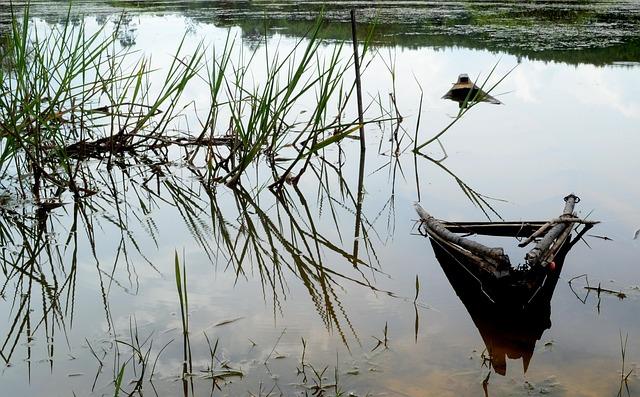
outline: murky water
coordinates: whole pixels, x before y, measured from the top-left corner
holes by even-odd
[[[96,180],[100,191],[81,208],[71,200],[47,213],[44,229],[37,218],[20,223],[24,203],[14,203],[4,212],[3,233],[24,233],[28,241],[40,241],[39,230],[58,261],[43,260],[37,274],[47,274],[47,282],[5,264],[1,309],[2,356],[7,359],[0,378],[6,395],[114,395],[114,381],[123,367],[122,389],[133,391],[139,378],[145,395],[298,395],[479,396],[545,395],[568,396],[636,395],[640,390],[640,320],[639,241],[633,235],[640,226],[640,187],[637,183],[640,109],[640,68],[625,50],[618,56],[611,48],[634,48],[638,9],[631,3],[578,3],[569,6],[535,3],[512,8],[496,5],[507,22],[516,14],[529,19],[528,7],[609,20],[608,26],[584,23],[608,38],[582,52],[574,47],[593,35],[580,24],[553,24],[541,32],[527,24],[490,31],[484,48],[454,36],[445,46],[417,40],[375,46],[363,78],[367,115],[378,116],[381,108],[392,108],[387,95],[393,91],[403,122],[395,140],[393,122],[366,125],[367,143],[359,257],[363,264],[353,267],[355,200],[360,162],[358,142],[348,140],[327,149],[326,161],[314,165],[327,183],[305,176],[280,199],[266,189],[256,192],[270,172],[263,162],[250,172],[248,187],[233,189],[201,183],[196,169],[181,162],[165,165],[163,175],[141,166],[108,169],[96,162]],[[468,301],[462,301],[445,275],[428,240],[417,233],[414,201],[439,218],[453,220],[483,220],[486,216],[467,196],[470,189],[483,196],[502,218],[512,220],[547,220],[561,213],[567,193],[580,195],[579,215],[602,221],[568,253],[551,304],[550,322],[535,336],[509,350],[504,376],[489,367],[487,345],[505,340],[490,324],[509,320],[511,313],[478,313]],[[265,48],[246,26],[244,4],[197,2],[175,6],[157,3],[152,11],[129,8],[128,29],[120,44],[152,55],[155,65],[166,65],[185,34],[188,52],[202,40],[209,46],[223,46],[229,32],[248,53],[256,48],[260,58]],[[496,81],[516,66],[494,92],[504,105],[478,104],[442,137],[444,150],[434,142],[423,151],[432,159],[410,153],[419,116],[418,141],[423,142],[446,126],[458,111],[458,104],[440,99],[460,73],[483,77],[497,64],[490,81]],[[192,376],[181,378],[185,353],[174,263],[176,251],[186,274]],[[566,39],[550,56],[521,57],[531,44],[538,52],[549,48],[526,39],[530,28],[540,37],[558,29]],[[464,19],[467,7],[491,8],[486,4],[457,2],[424,9],[431,19],[438,13]],[[298,42],[293,24],[288,31],[272,30],[267,45],[286,53]],[[273,15],[311,15],[310,9],[288,3],[263,5]],[[482,241],[504,246],[515,263],[525,255],[513,239],[489,238]],[[88,29],[96,29],[113,9],[95,6],[97,15],[85,18]],[[196,105],[207,96],[206,87],[194,86],[187,93]],[[519,38],[504,52],[495,52],[507,31]],[[624,292],[626,298],[585,290],[588,285]],[[402,19],[411,3],[381,11]],[[4,262],[21,254],[4,239]],[[329,57],[340,32],[317,55]],[[35,23],[44,30],[54,19],[40,14]],[[451,32],[444,28],[437,35],[462,34],[462,26]],[[328,14],[344,15],[337,7],[327,6]],[[596,48],[598,57],[583,56]],[[623,366],[627,382],[620,383]]]

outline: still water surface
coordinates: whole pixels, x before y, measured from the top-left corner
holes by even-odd
[[[363,78],[365,102],[375,104],[366,112],[375,114],[377,97],[387,105],[389,92],[395,92],[399,111],[404,117],[399,157],[390,141],[392,127],[384,123],[368,125],[363,213],[365,218],[360,257],[372,266],[357,272],[347,257],[353,247],[354,205],[330,179],[331,192],[321,191],[315,178],[301,178],[299,192],[289,186],[286,206],[265,189],[251,204],[242,193],[218,186],[214,206],[190,171],[176,163],[167,179],[195,204],[186,207],[163,186],[158,197],[138,193],[145,171],[109,172],[98,165],[96,172],[117,187],[118,212],[111,196],[97,194],[90,217],[96,243],[94,255],[84,232],[78,232],[78,252],[72,288],[61,288],[65,302],[56,316],[42,315],[41,297],[32,299],[31,337],[22,331],[13,350],[6,343],[1,352],[10,359],[0,378],[5,395],[114,395],[113,377],[132,354],[131,347],[113,340],[146,342],[154,369],[153,382],[144,384],[145,393],[163,395],[314,395],[314,385],[334,385],[343,392],[377,396],[483,396],[483,379],[489,396],[549,395],[556,396],[615,396],[620,389],[621,343],[628,336],[624,362],[630,396],[640,392],[640,319],[640,241],[632,239],[640,224],[640,186],[637,182],[640,110],[640,67],[633,63],[617,64],[615,57],[594,64],[535,60],[513,53],[454,46],[412,45],[376,45]],[[504,220],[545,220],[561,214],[563,197],[572,191],[580,196],[579,215],[603,221],[590,234],[610,238],[587,237],[569,252],[551,303],[551,325],[536,342],[526,373],[519,354],[508,360],[504,377],[488,368],[485,340],[444,274],[427,239],[417,233],[413,203],[417,201],[438,218],[453,220],[482,220],[485,216],[461,190],[460,183],[498,200],[486,199]],[[217,228],[222,218],[242,237],[249,218],[259,225],[262,213],[291,237],[295,222],[307,230],[316,229],[336,250],[320,245],[316,259],[324,266],[307,273],[292,260],[288,265],[262,262],[252,253],[243,258],[241,270],[228,264]],[[157,14],[129,12],[129,35],[122,44],[151,55],[157,66],[166,65],[185,32],[189,48],[202,40],[210,46],[222,46],[230,30],[247,52],[265,47],[241,28],[205,21],[165,9]],[[495,91],[504,105],[479,104],[441,138],[448,157],[439,164],[409,152],[419,116],[418,141],[423,142],[449,123],[458,110],[457,104],[440,99],[460,73],[485,76],[497,62],[493,81],[515,68]],[[183,360],[182,327],[174,273],[174,251],[186,265],[193,374],[186,384],[180,378]],[[72,254],[66,240],[74,218],[72,202],[52,214],[49,243],[60,248],[64,263],[70,264]],[[12,322],[24,285],[9,278],[3,291],[0,332],[11,341],[17,335]],[[358,179],[358,142],[342,142],[342,174],[353,191]],[[212,364],[206,336],[217,345],[215,368],[240,370],[244,377],[227,376],[215,386],[204,371]],[[266,44],[286,52],[298,42],[294,35],[272,30]],[[627,299],[585,291],[585,278],[567,281],[586,273],[590,285],[625,292]],[[495,238],[487,241],[504,246],[515,263],[525,254],[512,240]],[[129,361],[122,387],[131,391],[140,371]],[[193,87],[189,93],[197,106],[199,97],[206,98],[206,87]],[[89,30],[106,22],[103,16],[84,18]],[[436,143],[423,151],[437,160],[444,156]],[[109,222],[116,217],[127,220],[125,232]],[[35,16],[36,25],[45,30],[51,21]],[[60,280],[67,280],[69,269],[54,269]],[[334,44],[321,47],[319,56],[329,56]],[[416,277],[420,281],[416,305]]]

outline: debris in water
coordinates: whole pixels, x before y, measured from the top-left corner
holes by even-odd
[[[233,323],[240,320],[244,318],[245,317],[240,317],[232,319],[224,320],[214,325],[214,327],[218,327],[229,324]]]
[[[562,269],[565,258],[570,249],[598,222],[579,219],[574,212],[574,206],[581,200],[571,193],[565,199],[565,206],[562,215],[549,221],[473,222],[449,222],[438,220],[426,212],[420,205],[416,204],[415,208],[422,222],[419,230],[428,236],[436,257],[453,288],[469,313],[487,347],[490,367],[498,374],[506,375],[507,359],[522,359],[523,371],[526,372],[534,352],[536,343],[550,326],[551,300]],[[526,238],[518,245],[523,246],[531,243],[535,245],[526,255],[524,263],[513,266],[502,248],[489,247],[464,237],[469,234]],[[584,226],[572,240],[571,234],[576,224]],[[544,343],[544,349],[551,349],[555,343],[552,339]]]
[[[494,104],[502,104],[502,102],[482,90],[470,80],[467,74],[460,74],[456,83],[454,83],[452,87],[442,98],[452,100],[458,102],[461,109],[465,104],[469,104],[477,102],[486,102]]]
[[[612,241],[614,240],[606,236],[603,236],[590,234],[587,236],[601,239],[607,241]]]
[[[599,283],[598,287],[594,287],[586,286],[583,288],[586,290],[595,291],[599,295],[598,296],[602,293],[606,293],[617,297],[621,300],[625,299],[628,296],[623,292],[604,288],[603,289]]]

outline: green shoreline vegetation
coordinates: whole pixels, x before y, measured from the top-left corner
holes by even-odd
[[[387,102],[371,96],[363,114],[356,114],[356,87],[350,25],[317,18],[318,6],[304,10],[309,20],[259,19],[267,2],[224,3],[231,14],[243,6],[255,6],[253,19],[213,17],[218,26],[239,26],[245,39],[255,36],[256,46],[243,46],[230,30],[223,47],[213,47],[201,41],[188,51],[186,34],[162,69],[120,41],[125,18],[108,18],[96,32],[89,32],[72,7],[64,14],[43,17],[56,23],[43,27],[36,24],[29,7],[12,14],[0,37],[0,214],[1,267],[6,280],[0,293],[13,303],[8,333],[0,346],[0,359],[9,367],[25,338],[29,343],[43,333],[47,359],[54,363],[54,339],[73,325],[80,251],[84,246],[95,263],[97,279],[92,288],[99,293],[111,341],[106,348],[85,344],[98,363],[92,393],[104,369],[115,396],[140,394],[152,388],[156,366],[163,353],[179,344],[180,382],[185,395],[194,394],[194,379],[206,379],[214,392],[246,374],[222,356],[223,343],[209,331],[195,335],[191,313],[196,276],[189,272],[187,259],[177,251],[167,263],[153,263],[145,253],[140,239],[147,238],[157,249],[159,231],[152,214],[163,204],[175,209],[199,250],[213,263],[219,260],[237,280],[255,274],[275,315],[288,293],[287,275],[291,275],[311,301],[326,330],[334,332],[348,351],[362,341],[341,300],[347,284],[397,299],[408,299],[376,287],[375,277],[389,276],[381,269],[374,239],[381,239],[373,226],[379,218],[387,218],[387,229],[393,229],[395,180],[401,154],[413,152],[419,198],[418,158],[446,175],[487,218],[500,217],[488,198],[476,191],[442,164],[419,151],[435,141],[483,98],[467,96],[448,126],[424,142],[418,142],[419,117],[414,137],[406,130],[392,91]],[[362,52],[358,57],[365,75],[378,46],[388,45],[480,48],[532,58],[573,63],[606,64],[640,59],[639,37],[625,37],[622,42],[582,49],[507,48],[490,33],[449,34],[428,30],[405,36],[407,25],[380,22],[379,15],[368,14],[359,28]],[[180,320],[180,337],[155,347],[157,334],[142,335],[135,316],[130,317],[128,333],[117,328],[110,311],[109,294],[111,288],[137,292],[136,260],[157,273],[173,261],[175,309]],[[345,147],[362,138],[356,135],[362,126],[384,130],[378,145],[387,148],[392,195],[373,220],[363,213],[365,155],[345,160]],[[302,337],[296,377],[305,394],[344,396],[337,357],[335,365],[313,366],[308,360],[307,341]],[[531,33],[532,15],[511,10],[487,15],[476,5],[461,2],[467,12],[441,23],[443,27],[476,26],[522,29],[521,42]],[[118,239],[114,262],[101,267],[95,233],[104,224],[115,229]],[[538,14],[548,25],[560,21],[581,25],[597,20],[599,13],[589,9]],[[320,221],[300,186],[300,180],[313,182],[317,206],[333,228],[327,235],[318,226]],[[166,2],[113,1],[114,7],[165,13]],[[394,323],[383,324],[371,353],[390,349]],[[298,38],[287,53],[264,44],[273,33]],[[415,293],[409,290],[415,313],[415,341],[418,337],[420,283],[416,274]],[[478,84],[489,93],[510,74],[492,79],[495,67]],[[197,103],[187,95],[193,84],[206,87],[207,103]],[[349,183],[343,167],[349,160],[359,174],[357,187]],[[276,350],[284,329],[264,361],[264,365],[283,357]],[[343,9],[336,3],[322,10],[327,18]],[[345,214],[355,216],[347,231],[338,220]],[[204,339],[208,349],[193,349],[192,338]],[[214,2],[179,3],[187,10]],[[395,67],[390,60],[388,79],[395,84]],[[214,328],[239,321],[239,317],[219,321]],[[24,345],[30,370],[33,346]],[[620,333],[624,375],[626,342]],[[342,258],[348,266],[336,266],[329,258]],[[117,272],[124,274],[128,284],[118,281]],[[620,382],[626,389],[631,371]],[[145,231],[136,235],[131,230],[135,227]],[[317,55],[322,45],[327,56]]]
[[[497,2],[469,1],[448,2],[430,1],[404,2],[383,1],[370,6],[348,1],[322,2],[287,1],[283,2],[259,1],[234,1],[228,2],[196,1],[165,2],[161,1],[111,1],[107,7],[101,2],[83,0],[74,3],[88,9],[95,8],[95,13],[108,15],[125,11],[152,15],[181,14],[197,23],[212,23],[222,27],[241,26],[244,37],[259,37],[265,34],[283,34],[293,37],[303,37],[321,12],[327,21],[318,34],[320,38],[341,41],[350,39],[350,28],[345,10],[351,7],[360,8],[359,19],[361,32],[368,31],[371,25],[376,25],[375,34],[372,38],[372,44],[385,46],[453,48],[458,47],[503,52],[529,59],[574,64],[608,65],[613,63],[636,62],[640,59],[640,6],[631,2],[606,2],[602,1],[558,2],[551,3],[543,1],[523,2],[505,0]],[[38,14],[51,23],[63,23],[65,15],[47,6],[47,2],[32,1],[32,8],[38,7]],[[0,15],[0,25],[10,23],[10,17]]]
[[[328,200],[327,207],[337,225],[337,210],[361,205],[339,172],[325,158],[325,150],[355,133],[361,125],[356,120],[346,120],[345,106],[353,104],[352,55],[337,43],[326,60],[317,56],[319,20],[289,53],[267,53],[267,72],[262,80],[254,80],[251,73],[257,53],[234,47],[235,39],[229,34],[224,48],[209,48],[201,42],[191,53],[184,50],[184,37],[168,66],[156,70],[149,60],[117,45],[119,25],[89,33],[83,24],[68,23],[42,30],[33,25],[27,8],[21,19],[13,18],[9,39],[0,50],[6,66],[0,69],[0,180],[3,198],[0,238],[3,247],[2,270],[6,277],[1,294],[15,283],[22,293],[12,296],[17,309],[11,313],[10,328],[0,349],[0,358],[9,366],[23,336],[32,340],[40,328],[49,342],[46,355],[54,360],[54,334],[73,325],[79,249],[86,243],[99,269],[97,289],[101,292],[109,331],[113,326],[108,300],[110,285],[137,290],[131,271],[134,252],[155,271],[160,271],[143,253],[138,236],[130,233],[131,221],[140,220],[150,239],[156,241],[157,228],[149,216],[161,201],[176,208],[202,251],[212,259],[220,257],[232,267],[237,277],[258,269],[265,295],[271,291],[275,311],[286,292],[283,272],[290,272],[304,284],[327,328],[337,330],[346,346],[348,333],[355,333],[336,291],[344,281],[377,291],[363,276],[363,271],[379,272],[367,232],[371,225],[365,215],[360,218],[365,255],[351,254],[317,230],[305,199],[296,186],[301,177],[317,180],[319,197]],[[112,377],[116,396],[126,387],[137,393],[153,378],[155,363],[149,368],[153,343],[152,336],[139,340],[136,319],[131,319],[129,340],[116,336],[110,348],[95,352],[88,340],[87,344],[99,364],[95,380],[99,378],[109,354],[114,353]],[[100,269],[94,227],[100,219],[115,227],[121,237],[112,274]],[[196,119],[201,123],[196,129],[182,130],[179,122],[192,107],[192,100],[183,96],[190,84],[204,84],[208,89],[210,103]],[[185,349],[189,346],[186,268],[180,269],[176,253],[175,270],[180,301]],[[210,345],[211,365],[208,373],[213,383],[243,374],[216,360],[216,348]],[[323,262],[324,251],[349,259],[357,271],[352,275],[336,271]],[[235,209],[223,209],[218,202],[218,188],[234,196]],[[381,116],[365,120],[365,124],[388,122],[398,119],[376,103]],[[113,278],[118,264],[126,268],[131,286],[125,287]],[[269,185],[273,204],[264,210],[257,198]],[[68,205],[71,224],[59,225],[57,211]],[[270,170],[262,179],[253,179],[259,158]],[[298,101],[311,96],[316,107],[299,112]],[[55,229],[68,232],[56,244],[50,241]],[[184,365],[183,379],[193,377],[191,365]],[[139,377],[133,385],[122,383],[131,374]],[[132,357],[119,357],[122,349],[132,350]],[[157,73],[163,76],[159,86],[151,82]],[[338,179],[336,193],[328,179]],[[362,59],[370,57],[365,41]],[[175,163],[180,161],[182,172],[175,172]],[[137,197],[138,203],[133,205],[126,197]],[[321,385],[324,377],[313,370]],[[32,349],[27,347],[27,360],[31,359]],[[167,345],[157,352],[156,362]],[[43,324],[32,330],[30,323]]]

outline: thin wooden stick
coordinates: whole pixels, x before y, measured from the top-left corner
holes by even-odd
[[[598,287],[584,286],[583,288],[586,290],[595,291],[599,294],[602,292],[615,295],[619,298],[622,299],[626,298],[626,294],[625,293],[621,291],[617,291],[609,289],[603,288],[602,288],[599,283]]]
[[[354,65],[356,77],[356,89],[358,109],[358,113],[360,128],[360,143],[361,151],[365,151],[364,119],[363,114],[363,103],[362,103],[360,63],[358,48],[356,20],[355,9],[351,9],[350,11],[352,35],[354,58]]]
[[[535,239],[543,234],[547,229],[553,225],[560,223],[578,223],[588,225],[594,225],[600,222],[596,221],[592,221],[584,220],[570,215],[566,216],[562,216],[551,220],[547,222],[543,225],[537,230],[529,237],[525,240],[519,244],[519,247],[524,247],[530,243]]]

